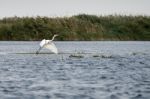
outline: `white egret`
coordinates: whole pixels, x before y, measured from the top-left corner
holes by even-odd
[[[56,36],[59,36],[56,34],[51,38],[53,39],[49,40],[44,39],[40,42],[39,46],[40,44],[40,48],[36,51],[36,54],[40,54],[39,53],[42,48],[46,48],[50,50],[52,52],[56,54],[58,53],[58,51],[54,43],[52,42]]]

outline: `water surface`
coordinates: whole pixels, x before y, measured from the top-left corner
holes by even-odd
[[[149,99],[150,95],[150,42],[119,42],[114,41],[112,42],[108,41],[100,42],[54,42],[59,51],[59,55],[52,54],[49,50],[43,49],[39,55],[35,55],[35,53],[39,46],[38,47],[39,42],[27,42],[1,41],[0,44],[0,93],[1,99]]]

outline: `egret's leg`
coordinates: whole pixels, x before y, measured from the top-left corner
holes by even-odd
[[[42,48],[41,46],[36,52],[36,54],[40,54],[39,53]]]

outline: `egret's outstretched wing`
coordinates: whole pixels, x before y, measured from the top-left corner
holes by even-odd
[[[44,38],[40,43],[41,48],[42,47],[46,44],[46,40]]]
[[[44,47],[50,50],[52,50],[50,51],[56,54],[58,53],[58,51],[54,43],[51,42],[51,43],[46,44]]]

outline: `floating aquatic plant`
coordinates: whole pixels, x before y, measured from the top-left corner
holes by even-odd
[[[70,57],[79,58],[84,58],[84,56],[76,54],[72,54],[68,57],[72,58]]]

